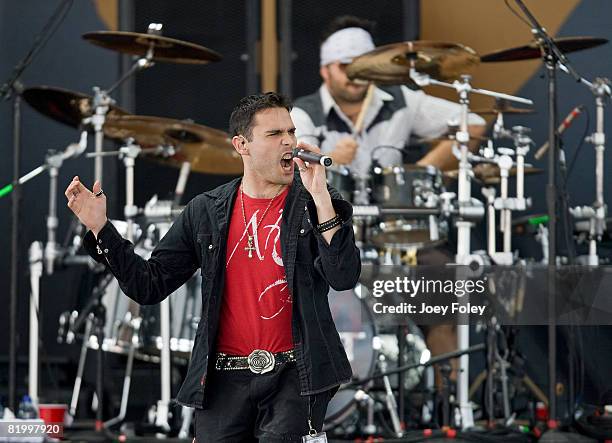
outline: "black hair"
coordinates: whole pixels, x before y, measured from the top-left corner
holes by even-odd
[[[266,92],[266,93],[250,95],[242,98],[232,111],[229,122],[229,132],[231,136],[242,135],[250,141],[252,136],[253,119],[257,112],[267,109],[274,108],[285,108],[287,111],[291,111],[292,107],[291,101],[283,95],[275,92]]]
[[[372,35],[377,24],[373,21],[350,15],[343,15],[335,18],[329,23],[322,33],[320,39],[320,44],[321,44],[334,33],[343,29],[353,27],[361,28],[367,31]]]

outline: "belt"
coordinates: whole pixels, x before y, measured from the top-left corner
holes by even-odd
[[[255,350],[248,356],[234,356],[223,353],[216,353],[215,370],[244,370],[248,369],[255,374],[263,374],[272,371],[275,367],[288,362],[296,361],[294,350],[285,351],[274,354],[266,350]]]

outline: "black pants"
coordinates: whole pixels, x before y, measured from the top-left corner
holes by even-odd
[[[309,433],[308,421],[309,400],[311,405],[313,426],[320,433],[328,404],[337,388],[311,396],[300,396],[299,391],[299,381],[295,363],[287,363],[276,368],[271,372],[261,375],[253,374],[250,370],[217,371],[209,375],[206,392],[208,405],[206,409],[195,409],[195,439],[197,443],[223,442],[227,443],[250,442],[301,442],[301,437]]]

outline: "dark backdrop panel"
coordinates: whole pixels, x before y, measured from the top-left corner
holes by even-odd
[[[81,39],[81,34],[106,28],[97,15],[92,1],[74,1],[72,8],[57,31],[21,78],[25,87],[48,85],[89,93],[94,85],[107,86],[116,79],[118,66],[116,54],[93,47]],[[20,364],[26,361],[28,349],[28,312],[29,302],[28,249],[32,241],[46,241],[46,216],[48,212],[49,176],[44,173],[23,186],[21,210],[19,248],[20,253],[17,313],[18,354]],[[38,33],[59,4],[59,0],[49,1],[26,0],[17,2],[0,1],[0,84],[7,79],[16,63],[23,58],[32,45]],[[58,312],[73,309],[77,300],[82,271],[77,269],[59,271],[51,278],[44,277],[41,282],[41,334],[43,346],[41,356],[52,360],[65,359],[72,350],[56,343]],[[22,103],[21,175],[42,164],[48,149],[63,150],[70,143],[78,141],[79,132],[42,116]],[[9,346],[9,316],[11,198],[7,197],[0,199],[0,226],[3,230],[0,240],[0,339],[0,390],[4,391],[8,385],[7,359]],[[82,157],[64,163],[60,171],[58,182],[58,241],[63,242],[73,217],[65,204],[63,191],[73,176],[78,174],[86,184],[91,184],[93,177],[93,161]],[[0,187],[12,181],[12,119],[10,102],[0,102]],[[107,160],[105,164],[105,189],[113,194],[116,180],[114,162]],[[25,393],[25,366],[20,365],[18,371],[18,395]],[[49,374],[44,365],[41,369],[42,378]],[[91,137],[88,150],[93,150],[93,141]]]
[[[244,58],[247,48],[246,31],[247,27],[246,2],[217,0],[204,2],[189,0],[168,1],[162,0],[137,0],[135,4],[135,31],[145,32],[149,22],[164,23],[163,35],[188,41],[208,47],[222,54],[223,61],[203,66],[193,65],[159,64],[138,76],[135,81],[136,113],[154,115],[189,120],[226,131],[231,110],[247,90],[246,64]],[[161,198],[170,196],[178,179],[178,170],[138,160],[136,172],[136,204],[141,206],[155,193]],[[200,193],[227,181],[231,177],[200,174],[191,174],[183,203]]]

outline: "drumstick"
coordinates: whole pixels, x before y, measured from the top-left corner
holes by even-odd
[[[367,90],[365,97],[363,101],[361,109],[358,115],[354,126],[355,130],[355,134],[359,134],[362,131],[366,112],[368,107],[372,100],[374,89],[374,84],[370,83]]]

